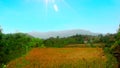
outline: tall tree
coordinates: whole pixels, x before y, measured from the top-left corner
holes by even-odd
[[[0,25],[0,41],[2,38],[2,29]]]
[[[120,23],[119,25],[118,32],[120,32]]]
[[[119,64],[118,68],[120,68],[120,24],[117,32],[115,35],[116,36],[115,39],[115,43],[111,46],[111,50],[113,54],[117,59],[117,60],[119,63]]]

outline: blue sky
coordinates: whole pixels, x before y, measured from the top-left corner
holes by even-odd
[[[115,33],[118,28],[118,26],[120,23],[120,0],[0,0],[0,24],[3,29],[3,32],[6,33],[12,33],[17,31],[24,32],[29,32],[36,31],[43,32],[54,31],[65,30],[78,29],[82,29],[89,30],[93,32],[106,33]]]

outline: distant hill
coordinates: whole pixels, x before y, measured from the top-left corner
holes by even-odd
[[[72,36],[77,34],[86,35],[98,35],[98,33],[94,33],[87,30],[75,29],[73,30],[67,30],[59,31],[45,32],[29,32],[28,34],[32,36],[40,38],[45,39],[52,37],[58,37],[56,36],[63,37],[67,37]]]

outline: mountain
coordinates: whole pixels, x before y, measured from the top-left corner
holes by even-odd
[[[72,36],[77,34],[86,35],[98,35],[98,33],[94,33],[87,30],[75,29],[73,30],[69,30],[59,31],[45,32],[29,32],[28,34],[32,36],[40,38],[45,39],[52,37],[58,37],[56,36],[63,37],[67,37]]]

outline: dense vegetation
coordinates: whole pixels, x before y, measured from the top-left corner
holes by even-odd
[[[0,31],[0,68],[6,64],[10,61],[21,56],[22,56],[27,53],[27,50],[28,52],[31,48],[35,47],[39,47],[42,46],[42,40],[37,38],[35,38],[26,34],[22,33],[8,34],[3,34],[1,30]]]
[[[99,43],[103,43],[100,41],[100,37],[101,35],[96,36],[84,35],[75,35],[73,36],[61,38],[58,37],[54,38],[52,37],[48,39],[44,40],[44,45],[47,47],[65,47],[65,45],[74,44],[89,44],[88,47],[89,45],[92,46],[92,44]]]
[[[2,31],[1,27],[0,29],[0,59],[1,57],[0,62],[0,68],[4,66],[10,61],[17,58],[21,56],[23,56],[31,49],[37,47],[58,47],[56,48],[61,47],[65,47],[65,45],[74,44],[86,44],[86,47],[101,47],[105,50],[104,51],[110,60],[112,58],[116,59],[112,56],[115,56],[117,59],[119,63],[120,66],[120,56],[119,58],[120,54],[120,26],[118,30],[117,33],[113,34],[109,34],[103,35],[101,34],[96,36],[84,35],[78,35],[78,34],[74,36],[62,38],[57,37],[55,38],[52,37],[48,39],[42,40],[44,39],[35,38],[27,34],[23,33],[6,34],[3,34]],[[99,44],[105,44],[100,46],[95,45],[96,43]],[[112,62],[116,60],[111,60],[111,62]]]

